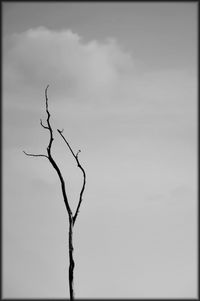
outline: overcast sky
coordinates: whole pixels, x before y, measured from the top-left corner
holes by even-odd
[[[40,126],[40,117],[46,122],[44,88],[49,84],[49,108],[55,136],[53,155],[63,173],[71,206],[75,209],[82,182],[82,174],[56,130],[64,128],[64,134],[74,150],[82,149],[79,158],[86,172],[87,182],[84,198],[74,230],[75,284],[75,298],[197,298],[197,2],[149,2],[76,3],[64,2],[20,2],[3,3],[3,199],[3,298],[65,298],[69,296],[68,285],[68,220],[57,174],[45,158],[26,157],[22,151],[45,154],[49,137],[47,131]]]

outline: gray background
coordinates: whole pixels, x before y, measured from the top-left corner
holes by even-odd
[[[64,298],[68,296],[68,262],[67,243],[68,221],[57,175],[45,158],[28,158],[21,152],[45,153],[49,135],[39,124],[40,117],[45,121],[44,88],[49,84],[49,105],[54,129],[65,129],[64,134],[75,151],[82,149],[79,158],[87,173],[87,184],[83,202],[74,232],[75,262],[75,297],[80,298],[165,298],[197,298],[197,2],[163,3],[21,3],[3,3],[3,296],[7,298]],[[82,176],[67,148],[55,131],[53,154],[66,179],[67,191],[72,208],[75,208],[82,181]]]

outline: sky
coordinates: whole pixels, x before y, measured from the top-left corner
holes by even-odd
[[[25,156],[24,151],[37,154],[45,154],[49,139],[48,132],[40,126],[40,120],[46,121],[44,91],[48,84],[49,109],[55,138],[51,152],[65,177],[67,193],[72,210],[75,210],[83,179],[74,159],[58,134],[57,129],[64,129],[63,133],[75,152],[81,149],[79,159],[86,172],[87,181],[83,200],[74,230],[74,257],[75,261],[74,288],[76,298],[197,298],[197,2],[185,2],[27,2],[2,2],[2,53],[3,178],[3,298],[69,298],[68,279],[68,219],[57,175],[46,158],[34,158]]]

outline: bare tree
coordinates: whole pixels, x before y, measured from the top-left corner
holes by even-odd
[[[50,116],[48,105],[48,99],[47,92],[49,85],[48,85],[45,90],[46,109],[47,117],[46,121],[46,125],[43,124],[42,120],[40,120],[40,124],[44,129],[49,131],[50,136],[49,141],[47,148],[47,155],[43,154],[34,154],[23,151],[27,156],[38,157],[42,157],[47,158],[57,173],[60,181],[62,192],[63,197],[66,208],[68,214],[69,224],[68,244],[69,256],[69,282],[70,300],[73,300],[74,298],[73,277],[75,264],[73,257],[73,230],[81,204],[83,199],[83,195],[86,183],[86,175],[85,171],[80,163],[78,156],[80,152],[80,150],[75,154],[71,147],[65,138],[63,134],[63,130],[56,129],[66,144],[74,158],[83,175],[83,182],[81,190],[79,196],[78,204],[74,214],[73,213],[70,206],[67,195],[65,186],[65,182],[59,167],[55,161],[52,156],[51,150],[54,139],[53,135],[53,131],[50,122]]]

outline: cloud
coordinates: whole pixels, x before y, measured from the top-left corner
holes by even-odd
[[[117,83],[121,75],[129,72],[133,66],[133,60],[129,53],[124,52],[114,39],[109,39],[101,43],[95,40],[88,42],[84,42],[80,36],[70,30],[65,30],[57,32],[47,29],[43,27],[39,27],[22,33],[13,35],[6,43],[8,48],[5,54],[5,84],[9,84],[17,78],[18,84],[37,87],[49,83],[56,87],[59,92],[64,91],[65,95],[77,98],[82,95],[82,98],[102,94],[108,93]]]
[[[32,121],[32,129],[43,113],[44,105],[44,89],[47,83],[51,85],[49,92],[51,111],[58,127],[68,127],[82,142],[82,133],[87,133],[89,138],[98,135],[100,146],[102,140],[108,143],[125,139],[127,143],[134,133],[134,140],[139,139],[163,141],[169,139],[177,142],[184,139],[193,141],[196,134],[197,84],[197,79],[185,70],[163,70],[141,71],[135,66],[133,54],[124,50],[119,41],[109,38],[102,42],[96,40],[86,41],[76,33],[69,30],[55,31],[42,27],[38,27],[6,38],[4,42],[3,95],[4,99],[4,111],[6,115],[6,129],[15,131],[17,122],[18,127],[24,128],[25,116]],[[20,142],[24,146],[24,131],[22,130],[16,137],[22,136]],[[11,137],[8,143],[13,144]],[[77,128],[80,121],[82,126]]]
[[[43,97],[44,87],[49,83],[52,88],[50,94],[57,101],[65,99],[70,103],[77,103],[105,105],[111,104],[107,109],[112,111],[113,103],[119,113],[123,115],[123,107],[125,102],[129,106],[128,111],[126,106],[126,114],[133,111],[141,115],[145,106],[145,112],[151,113],[153,107],[154,114],[156,109],[160,115],[160,110],[167,114],[172,112],[180,114],[180,105],[182,112],[188,113],[192,108],[194,114],[194,102],[190,102],[197,98],[197,85],[195,77],[183,70],[152,70],[152,72],[142,72],[135,67],[133,54],[125,50],[115,38],[108,38],[103,42],[95,40],[88,41],[84,41],[82,37],[70,30],[55,31],[42,27],[38,27],[6,38],[4,44],[4,64],[3,73],[4,95],[9,96],[6,102],[7,104],[12,101],[14,106],[13,97],[19,96],[18,106],[22,103],[28,106],[27,96],[37,99]]]

